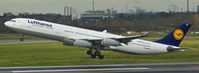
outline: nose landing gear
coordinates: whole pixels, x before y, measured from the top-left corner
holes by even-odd
[[[23,34],[19,34],[20,39],[19,37],[19,39],[22,43],[24,40],[23,36],[25,36]]]

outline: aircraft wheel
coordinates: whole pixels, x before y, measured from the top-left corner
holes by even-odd
[[[100,59],[104,59],[104,56],[103,55],[99,55],[98,58]]]
[[[100,54],[98,52],[94,52],[94,55],[98,56]]]
[[[87,51],[87,54],[90,55],[93,53],[91,51]]]
[[[20,41],[24,41],[24,38],[20,38]]]
[[[96,58],[96,56],[97,55],[93,54],[92,53],[91,58]]]

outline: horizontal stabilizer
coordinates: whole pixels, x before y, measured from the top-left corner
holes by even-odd
[[[188,50],[193,50],[190,48],[185,48],[175,47],[169,46],[168,48],[167,46],[167,51],[170,52],[182,52]]]

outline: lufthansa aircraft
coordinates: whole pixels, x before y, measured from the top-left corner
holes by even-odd
[[[102,32],[91,30],[75,27],[64,25],[49,22],[37,20],[36,19],[20,18],[15,18],[4,23],[5,25],[6,26],[14,30],[19,33],[20,33],[20,41],[24,41],[23,34],[35,36],[63,42],[63,45],[72,46],[76,46],[89,48],[88,52],[86,53],[92,57],[90,58],[94,58],[99,57],[97,58],[102,59],[105,57],[101,54],[100,50],[109,50],[130,54],[148,55],[155,54],[163,54],[173,52],[178,52],[187,50],[189,48],[182,48],[178,47],[187,32],[191,26],[190,24],[182,24],[173,31],[163,38],[159,40],[155,41],[147,41],[139,39],[138,38],[144,37],[144,35],[126,36],[122,36],[109,33],[105,32],[107,31]],[[92,51],[95,50],[95,52]]]

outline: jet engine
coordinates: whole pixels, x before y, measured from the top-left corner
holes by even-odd
[[[73,46],[86,47],[91,47],[93,45],[89,42],[84,40],[77,40],[79,39],[74,40],[68,39],[64,39],[63,42],[64,45],[69,46]]]
[[[113,39],[104,39],[101,41],[101,45],[108,46],[120,46],[120,42],[117,41]]]

